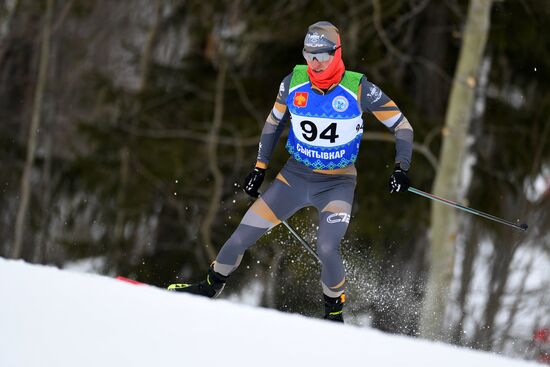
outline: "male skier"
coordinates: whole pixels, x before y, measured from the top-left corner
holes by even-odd
[[[413,129],[398,107],[379,87],[372,83],[362,74],[345,70],[338,28],[328,22],[322,21],[309,26],[304,42],[303,55],[308,65],[297,65],[282,82],[273,108],[267,119],[261,134],[257,159],[254,169],[245,179],[244,190],[248,194],[256,198],[275,146],[284,128],[291,122],[286,147],[290,157],[271,185],[247,211],[238,227],[223,246],[209,269],[205,281],[193,284],[171,284],[168,289],[212,297],[216,297],[222,290],[230,274],[237,269],[246,250],[266,232],[305,206],[314,206],[319,211],[319,224],[317,250],[322,265],[321,278],[325,309],[325,319],[343,322],[345,271],[339,251],[340,244],[349,224],[357,173],[354,163],[358,156],[363,128],[362,113],[370,112],[396,136],[395,169],[389,180],[390,193],[407,191],[409,184],[407,173],[410,166],[412,151]]]

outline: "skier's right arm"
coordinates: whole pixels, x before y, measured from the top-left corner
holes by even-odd
[[[250,196],[255,197],[259,196],[259,189],[264,179],[265,173],[277,142],[289,119],[289,114],[286,102],[288,95],[288,91],[292,74],[284,78],[280,85],[277,97],[273,107],[265,122],[260,139],[256,163],[254,168],[245,179],[243,189]]]

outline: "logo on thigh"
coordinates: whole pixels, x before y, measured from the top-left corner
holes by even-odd
[[[343,212],[341,213],[334,213],[328,216],[327,218],[327,222],[332,224],[333,223],[341,223],[341,222],[345,223],[349,223],[350,222],[351,216],[348,214]]]

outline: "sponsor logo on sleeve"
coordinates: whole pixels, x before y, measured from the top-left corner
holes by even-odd
[[[281,82],[279,89],[279,95],[282,96],[285,90],[284,82]]]
[[[371,103],[377,102],[382,96],[382,91],[377,87],[373,85],[373,86],[370,87],[369,92],[367,95],[371,100]]]
[[[260,160],[261,158],[262,153],[262,149],[263,147],[261,142],[260,141],[258,151],[257,160]]]

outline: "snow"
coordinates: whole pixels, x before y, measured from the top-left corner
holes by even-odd
[[[533,179],[529,178],[526,179],[524,185],[525,193],[528,199],[533,203],[539,201],[550,189],[550,166],[545,164],[542,168],[540,173]]]
[[[184,294],[172,293],[153,287],[132,285],[99,275],[80,273],[0,258],[0,367],[65,366],[217,366],[330,366],[341,365],[449,367],[480,366],[488,367],[537,366],[537,364],[409,337],[389,335],[372,329],[337,324],[317,319],[239,304],[224,300],[212,300]]]

